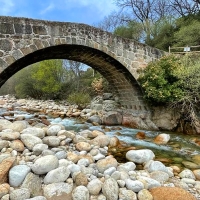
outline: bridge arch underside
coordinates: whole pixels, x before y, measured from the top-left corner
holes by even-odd
[[[29,65],[43,60],[52,59],[67,59],[75,61],[81,62],[91,67],[99,72],[108,81],[112,88],[114,93],[118,96],[121,104],[124,108],[129,109],[137,110],[141,112],[141,110],[147,110],[143,99],[141,90],[136,80],[126,68],[119,62],[115,59],[110,56],[99,50],[84,46],[80,45],[60,45],[56,46],[53,46],[38,50],[23,57],[19,59],[5,69],[0,75],[0,86],[2,86],[10,77],[23,68]]]

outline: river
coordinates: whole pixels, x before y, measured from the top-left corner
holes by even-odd
[[[92,124],[78,120],[75,118],[53,118],[46,116],[48,120],[52,124],[60,124],[64,125],[67,130],[73,130],[77,132],[83,130],[87,129],[92,130],[97,130],[105,132],[108,136],[114,136],[118,137],[120,141],[126,142],[129,146],[133,146],[139,149],[151,149],[157,157],[155,159],[159,160],[163,162],[167,165],[177,165],[180,167],[184,167],[183,163],[186,162],[188,168],[188,163],[193,162],[194,155],[200,155],[200,146],[194,143],[194,139],[199,137],[196,135],[186,135],[179,133],[171,132],[151,131],[135,129],[130,128],[121,126],[93,126]],[[154,138],[161,133],[165,133],[170,134],[170,141],[165,145],[158,145],[153,142]],[[18,111],[13,111],[14,113],[13,119],[20,116],[24,116],[27,119],[34,119],[35,115],[26,112]],[[136,139],[136,134],[141,131],[145,133],[145,139]],[[2,110],[1,108],[1,112],[5,112]],[[11,117],[7,117],[8,120]]]

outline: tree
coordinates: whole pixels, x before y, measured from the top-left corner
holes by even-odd
[[[178,17],[184,17],[190,15],[196,14],[200,12],[200,1],[198,0],[171,0],[170,3],[170,7],[174,10]]]
[[[35,89],[40,90],[43,92],[43,96],[46,98],[50,98],[48,97],[54,98],[58,95],[59,95],[61,90],[61,86],[64,81],[64,70],[62,66],[62,60],[46,60],[35,64],[35,66],[33,72],[32,71],[31,76],[36,82],[36,83],[34,86]]]
[[[116,35],[126,38],[134,39],[135,40],[140,41],[142,37],[143,29],[141,23],[136,22],[134,21],[130,21],[130,23],[129,21],[125,27],[125,25],[117,27],[114,31],[114,35]]]

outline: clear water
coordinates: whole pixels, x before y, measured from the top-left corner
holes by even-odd
[[[200,153],[200,146],[196,145],[192,140],[192,138],[199,137],[199,135],[184,135],[180,133],[170,132],[150,131],[135,129],[119,126],[105,126],[109,130],[105,132],[102,126],[94,126],[88,123],[84,123],[73,118],[64,118],[66,119],[58,118],[51,118],[47,117],[51,124],[61,124],[65,126],[66,130],[73,130],[77,132],[83,130],[87,129],[92,130],[99,130],[104,132],[108,135],[117,137],[122,141],[126,143],[139,149],[144,149],[144,148],[152,150],[156,156],[156,158],[166,158],[171,160],[171,164],[176,163],[178,159],[180,163],[184,160],[191,161],[192,156]],[[154,138],[161,133],[166,133],[170,134],[170,141],[165,145],[158,145],[153,142]],[[23,116],[27,119],[35,118],[35,116],[26,112],[18,111],[14,111],[14,117]],[[136,134],[141,131],[145,133],[146,138],[143,140],[136,139]],[[1,109],[0,109],[0,114],[6,111]],[[119,128],[121,130],[115,130]]]

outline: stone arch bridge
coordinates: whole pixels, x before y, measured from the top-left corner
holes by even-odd
[[[112,86],[114,92],[118,95],[121,105],[125,108],[134,110],[140,112],[147,110],[147,108],[143,99],[141,90],[137,82],[138,74],[139,70],[147,65],[147,63],[160,57],[165,53],[162,51],[137,42],[133,40],[122,38],[88,25],[75,23],[63,22],[57,22],[11,17],[0,16],[0,86],[2,86],[10,77],[23,68],[36,62],[48,59],[67,59],[81,62],[90,66],[102,74]]]

